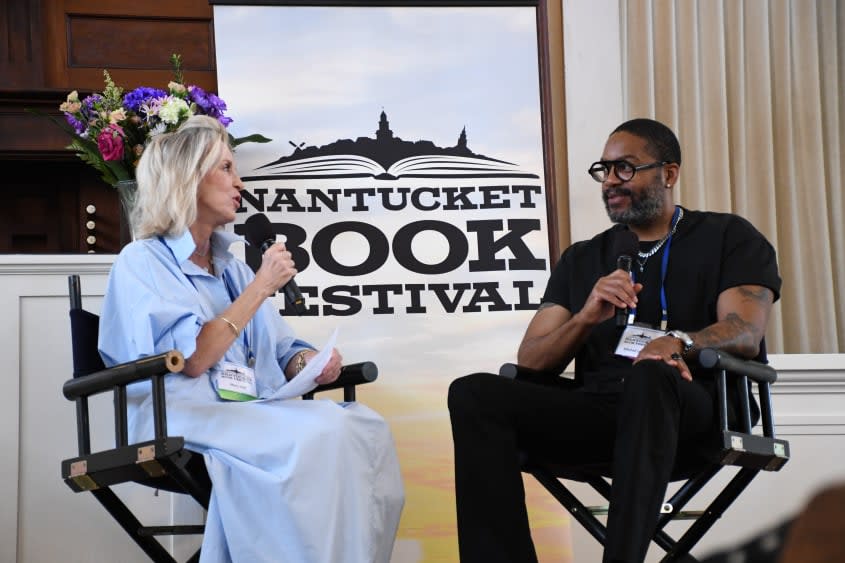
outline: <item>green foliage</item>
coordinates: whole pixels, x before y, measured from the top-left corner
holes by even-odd
[[[272,141],[271,139],[267,138],[260,134],[252,134],[247,136],[236,138],[229,134],[230,145],[233,147],[236,147],[241,144],[249,142],[260,143],[267,143]]]

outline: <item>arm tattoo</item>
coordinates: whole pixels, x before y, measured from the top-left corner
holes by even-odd
[[[753,323],[744,320],[735,313],[729,313],[723,321],[704,329],[696,334],[696,347],[700,349],[708,347],[731,350],[753,349],[762,337]]]
[[[713,347],[736,353],[745,356],[751,356],[755,354],[759,344],[764,335],[764,327],[759,327],[755,323],[742,318],[739,314],[733,312],[728,314],[721,321],[698,332],[695,339],[697,348]],[[741,299],[745,304],[766,309],[771,306],[773,299],[772,291],[768,288],[759,286],[739,286],[737,290]]]
[[[544,302],[539,305],[538,310],[542,310],[547,308],[552,307],[556,305],[555,303],[548,302]]]
[[[769,305],[771,298],[771,290],[765,287],[759,287],[739,286],[738,289],[744,301],[754,301],[762,305]]]

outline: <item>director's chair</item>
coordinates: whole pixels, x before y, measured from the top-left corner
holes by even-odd
[[[74,492],[90,491],[94,496],[146,554],[155,562],[175,563],[175,559],[155,537],[160,535],[203,534],[204,524],[148,526],[142,524],[111,487],[118,484],[132,482],[156,489],[189,495],[207,511],[212,487],[202,455],[185,447],[184,437],[167,435],[164,378],[183,369],[185,359],[177,350],[106,368],[98,352],[99,316],[82,308],[79,275],[70,275],[69,280],[70,310],[73,365],[73,378],[63,384],[63,395],[76,403],[78,455],[61,462],[62,478]],[[128,442],[126,385],[146,379],[152,381],[152,406],[154,417],[154,439],[132,444]],[[91,453],[88,398],[107,391],[114,393],[114,422],[115,448]],[[315,392],[343,388],[345,401],[355,401],[355,386],[377,380],[378,370],[373,362],[345,365],[339,378],[333,383],[319,386],[302,398],[311,399]],[[196,551],[187,562],[199,561],[200,551]]]
[[[706,348],[699,354],[699,362],[703,367],[714,370],[718,393],[717,405],[719,424],[718,435],[712,444],[680,445],[671,481],[684,481],[675,493],[663,503],[653,541],[667,553],[661,561],[697,561],[689,553],[694,546],[715,523],[761,470],[777,471],[789,460],[789,445],[787,441],[776,438],[769,386],[777,380],[777,372],[768,365],[755,361],[738,359],[724,352]],[[564,481],[571,480],[587,483],[609,502],[611,489],[609,464],[564,465],[547,462],[522,454],[522,470],[537,479],[600,544],[605,545],[606,527],[596,516],[606,516],[609,506],[586,507],[567,487]],[[733,477],[704,510],[696,511],[684,510],[691,499],[726,465],[739,468]],[[575,382],[558,374],[531,370],[514,364],[506,363],[500,368],[499,375],[545,385],[576,386]],[[752,398],[749,390],[751,381],[756,384],[759,398],[762,434],[752,434]],[[729,428],[728,407],[728,383],[734,384],[739,400],[740,411],[735,428]],[[695,520],[676,541],[663,530],[670,521],[682,520]]]

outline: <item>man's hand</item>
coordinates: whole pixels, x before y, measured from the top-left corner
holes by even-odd
[[[581,312],[586,322],[596,325],[612,317],[615,312],[615,308],[635,308],[637,304],[637,295],[642,289],[642,284],[632,282],[630,273],[617,269],[609,275],[599,278],[587,299]]]
[[[653,339],[642,349],[633,362],[635,364],[644,360],[654,360],[663,361],[669,365],[675,367],[680,371],[681,377],[687,381],[691,382],[693,378],[690,370],[681,354],[683,343],[675,337],[666,335]]]
[[[616,307],[636,306],[637,294],[642,290],[642,284],[634,284],[628,272],[618,269],[607,276],[600,278],[595,284],[582,309],[575,315],[565,308],[559,305],[548,303],[541,304],[528,326],[518,351],[518,361],[520,365],[538,370],[563,369],[575,356],[576,352],[596,325],[612,317]]]

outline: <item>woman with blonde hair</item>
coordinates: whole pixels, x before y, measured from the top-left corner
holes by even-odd
[[[222,228],[235,219],[243,188],[224,127],[212,117],[193,116],[175,132],[156,136],[145,150],[137,169],[138,191],[133,220],[136,240],[122,250],[111,270],[102,310],[99,349],[108,366],[177,348],[186,358],[184,372],[166,376],[168,430],[185,438],[187,447],[203,453],[213,487],[200,559],[204,562],[259,562],[334,563],[389,562],[404,497],[398,463],[389,427],[379,415],[361,404],[276,399],[281,390],[318,352],[297,337],[269,299],[297,273],[283,242],[266,249],[256,273],[229,251],[229,246],[244,240]],[[137,383],[128,390],[130,439],[140,441],[153,437],[150,383]],[[341,355],[335,349],[316,381],[321,384],[336,380],[341,370]]]

